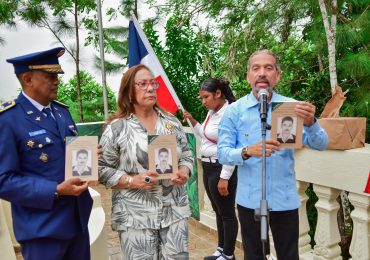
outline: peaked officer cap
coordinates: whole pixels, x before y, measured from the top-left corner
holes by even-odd
[[[65,49],[61,47],[57,47],[59,48],[54,48],[49,50],[38,52],[33,53],[17,57],[5,60],[8,62],[13,64],[14,68],[16,74],[34,70],[39,70],[51,73],[63,74],[64,73],[59,62],[58,58],[64,54]]]

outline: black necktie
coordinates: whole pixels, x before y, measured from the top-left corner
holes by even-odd
[[[42,112],[46,114],[46,119],[56,127],[57,127],[57,125],[55,119],[52,114],[51,109],[48,107],[46,107],[42,109]]]

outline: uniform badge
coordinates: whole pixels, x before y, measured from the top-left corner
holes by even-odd
[[[173,132],[174,128],[174,127],[171,123],[167,122],[165,125],[165,128],[171,132]]]
[[[44,153],[43,152],[39,158],[39,159],[45,163],[48,162],[48,155]]]
[[[46,134],[46,130],[45,129],[41,129],[41,130],[30,132],[28,133],[31,137],[43,134]]]
[[[33,111],[31,110],[29,111],[27,111],[28,116],[29,115],[33,114]]]
[[[41,119],[41,117],[36,117],[35,119],[36,121],[40,121]]]
[[[31,140],[30,139],[27,143],[27,145],[28,147],[33,148],[34,144],[35,143]]]
[[[51,139],[48,137],[46,137],[45,140],[48,144],[49,143],[51,142]]]

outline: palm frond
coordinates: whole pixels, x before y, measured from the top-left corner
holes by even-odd
[[[355,54],[355,53],[348,54],[347,56],[337,62],[338,67],[344,75],[342,76],[347,76],[355,78],[369,77],[370,73],[370,54],[369,52],[364,50],[364,51]]]
[[[114,74],[122,72],[123,69],[126,65],[123,63],[116,62],[105,60],[104,64],[106,72],[109,74]],[[94,61],[95,67],[99,69],[100,71],[101,67],[101,59],[97,56],[95,56]]]
[[[128,29],[127,27],[117,26],[111,26],[113,27],[104,28],[104,34],[110,37],[114,37],[124,39],[126,39],[128,35]]]
[[[57,17],[53,22],[53,26],[58,35],[62,37],[65,36],[69,36],[75,32],[75,28],[72,21],[69,21],[67,20],[63,17]]]

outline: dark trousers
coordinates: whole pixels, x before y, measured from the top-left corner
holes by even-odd
[[[273,211],[269,212],[269,224],[272,234],[275,248],[278,259],[291,260],[299,260],[298,246],[299,230],[299,220],[298,209],[293,210],[283,211]],[[244,260],[264,260],[262,249],[260,223],[255,221],[254,214],[254,210],[237,205],[244,250]],[[265,252],[268,254],[269,250]],[[265,248],[269,248],[267,245]]]
[[[235,169],[231,177],[228,182],[228,186],[229,196],[221,196],[218,190],[217,186],[220,178],[220,174],[222,169],[222,165],[218,163],[214,163],[202,162],[203,170],[204,174],[203,179],[206,192],[211,202],[212,207],[216,214],[216,219],[218,234],[218,246],[222,248],[225,255],[233,255],[234,253],[236,239],[238,231],[238,224],[235,212],[235,198],[237,182],[237,174]]]
[[[41,238],[24,241],[21,242],[22,254],[25,260],[86,260],[90,260],[90,247],[89,234],[87,230],[85,232],[72,238],[68,240],[63,240],[52,238]]]

